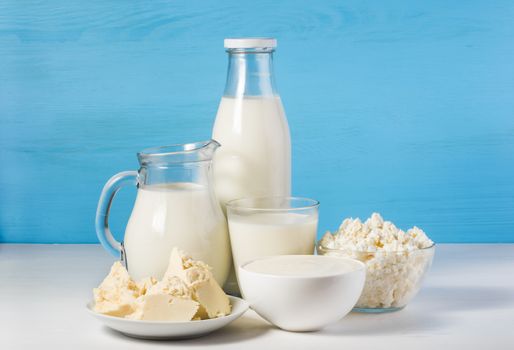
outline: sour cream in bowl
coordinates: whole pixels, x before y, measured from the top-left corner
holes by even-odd
[[[356,303],[362,291],[365,280],[365,265],[357,260],[346,258],[310,255],[281,255],[260,258],[247,262],[239,267],[239,283],[243,297],[247,300],[252,308],[262,317],[279,328],[290,331],[314,331],[339,320],[349,313]]]

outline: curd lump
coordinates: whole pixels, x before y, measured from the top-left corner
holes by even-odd
[[[348,218],[343,221],[336,233],[327,232],[319,243],[319,252],[325,255],[343,256],[356,259],[365,263],[367,269],[365,286],[356,307],[361,308],[392,308],[405,306],[412,296],[416,294],[420,286],[421,279],[430,265],[433,255],[433,250],[423,250],[434,244],[420,228],[414,227],[406,231],[399,230],[391,221],[384,221],[380,214],[374,213],[364,223],[359,219]]]
[[[136,283],[129,275],[127,271],[120,262],[115,262],[111,268],[110,272],[98,288],[93,289],[95,303],[94,310],[100,313],[113,316],[137,320],[170,321],[187,321],[214,318],[228,315],[231,311],[231,306],[228,298],[214,278],[210,267],[201,261],[196,261],[179,250],[175,247],[171,253],[168,267],[163,277],[160,281],[152,277],[144,279]]]

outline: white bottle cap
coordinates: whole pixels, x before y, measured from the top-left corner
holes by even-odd
[[[277,45],[277,40],[274,38],[226,38],[224,41],[224,47],[228,49],[235,49],[256,48],[275,48]]]

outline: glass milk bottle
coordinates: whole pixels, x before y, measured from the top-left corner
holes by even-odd
[[[241,38],[239,39],[225,39],[225,47],[228,54],[228,70],[225,90],[219,106],[213,129],[213,136],[221,145],[214,158],[214,179],[216,195],[224,211],[226,202],[240,198],[272,196],[291,196],[291,146],[289,128],[280,97],[276,88],[273,73],[272,57],[276,46],[276,40],[271,38]],[[239,294],[234,268],[232,269],[224,289],[231,294]]]
[[[226,201],[248,197],[279,196],[291,196],[291,148],[289,128],[280,97],[275,86],[272,61],[277,40],[270,38],[241,38],[239,39],[225,39],[225,47],[228,54],[228,71],[225,91],[220,103],[213,129],[213,138],[222,144],[214,158],[214,174],[216,194],[224,210]]]

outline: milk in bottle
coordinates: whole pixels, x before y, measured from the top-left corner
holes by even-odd
[[[216,194],[223,208],[227,201],[244,197],[289,196],[291,191],[291,149],[289,128],[280,97],[275,88],[272,65],[272,55],[276,46],[276,39],[242,38],[244,39],[225,39],[225,46],[229,55],[228,73],[225,91],[220,103],[213,129],[213,138],[222,144],[214,160],[214,174]]]

